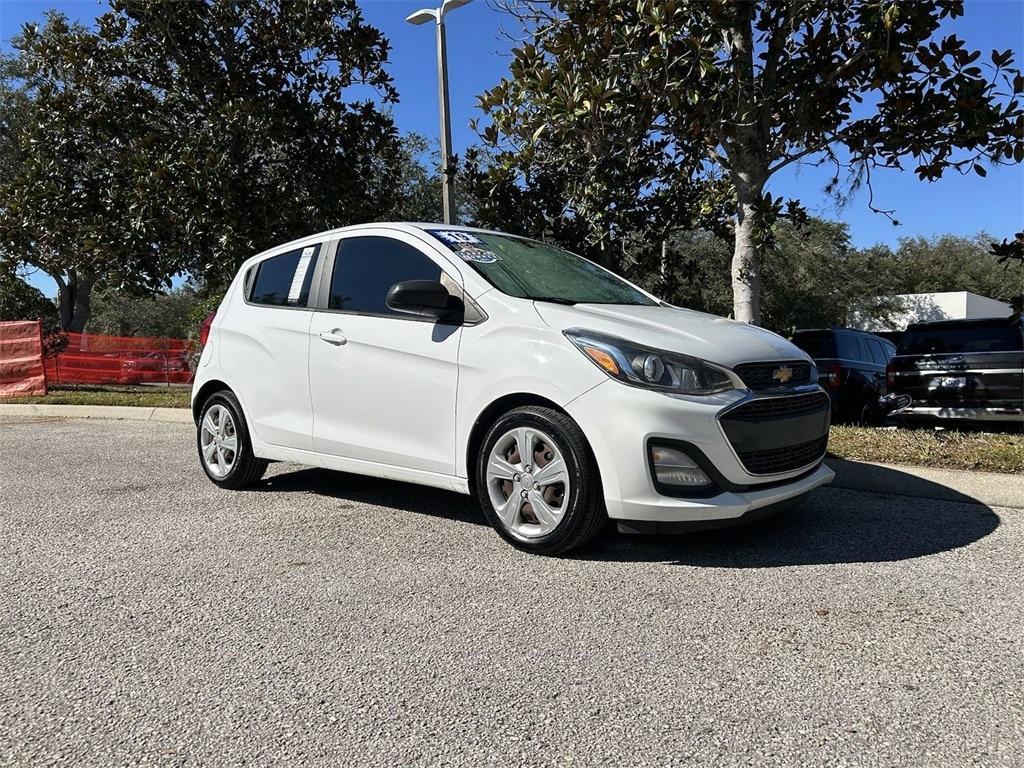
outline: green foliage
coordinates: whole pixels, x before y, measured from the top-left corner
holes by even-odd
[[[903,238],[895,249],[883,245],[859,250],[850,246],[847,225],[813,218],[800,227],[786,221],[775,224],[762,264],[764,325],[786,336],[797,328],[844,326],[854,311],[863,318],[886,319],[900,308],[889,298],[898,294],[968,291],[1013,304],[1024,294],[1024,274],[1018,269],[1008,269],[985,248],[990,238],[983,233],[973,237],[946,235],[934,238]],[[676,232],[667,239],[665,273],[650,268],[632,278],[670,303],[721,315],[728,314],[732,302],[728,271],[733,246],[728,240],[703,231]]]
[[[1000,263],[1000,259],[989,251],[990,237],[983,233],[973,237],[946,235],[934,238],[902,238],[896,251],[892,256],[895,263],[893,278],[896,293],[923,293],[953,291],[968,291],[1009,303],[1015,302],[1024,292],[1024,272]]]
[[[772,224],[783,214],[802,219],[800,205],[773,198],[765,191],[772,174],[795,162],[831,163],[838,169],[829,190],[870,183],[872,168],[911,166],[921,179],[934,179],[949,171],[985,173],[985,163],[1009,163],[1024,160],[1024,78],[1013,66],[1012,51],[994,51],[984,59],[954,35],[938,36],[940,24],[963,13],[962,0],[933,0],[909,3],[873,0],[716,0],[708,3],[671,0],[552,0],[517,0],[506,5],[524,24],[526,42],[513,50],[508,76],[479,99],[490,121],[481,131],[503,172],[489,175],[493,200],[509,195],[529,196],[538,179],[555,179],[566,210],[586,224],[591,243],[615,238],[625,216],[638,212],[657,242],[675,230],[710,229],[725,204],[734,216],[732,274],[735,315],[742,320],[760,321],[761,257],[771,245]]]
[[[198,349],[199,335],[201,324],[208,314],[217,310],[225,295],[226,289],[221,290],[207,290],[205,297],[193,304],[189,312],[187,323],[187,331],[186,338],[193,343],[194,348]]]
[[[1024,232],[1017,232],[1012,241],[1005,238],[1000,242],[991,242],[989,253],[997,257],[998,261],[1002,264],[1017,263],[1024,268]]]
[[[87,332],[117,336],[147,336],[177,338],[187,338],[192,330],[191,320],[195,307],[204,301],[193,287],[187,285],[164,294],[148,295],[134,294],[109,288],[98,290],[93,297],[91,314],[86,328]]]
[[[57,323],[57,313],[55,304],[40,291],[12,272],[0,271],[0,321],[43,319],[45,329],[53,329]]]
[[[412,133],[402,137],[396,180],[394,206],[389,209],[382,209],[374,219],[381,220],[421,222],[441,221],[443,217],[441,197],[441,179],[435,161],[430,160],[430,148],[426,139],[420,134]]]
[[[365,24],[355,0],[297,0],[285,4],[256,0],[114,0],[92,30],[69,24],[63,16],[50,13],[44,26],[28,25],[15,43],[17,72],[6,71],[5,89],[21,94],[19,109],[29,111],[14,139],[14,172],[0,175],[0,259],[40,267],[58,282],[64,327],[84,328],[93,284],[131,291],[156,292],[168,288],[172,276],[183,271],[213,283],[226,281],[243,259],[267,247],[311,231],[370,219],[392,206],[400,146],[390,115],[371,101],[347,97],[356,85],[375,89],[384,104],[397,98],[385,68],[389,45],[379,31]]]

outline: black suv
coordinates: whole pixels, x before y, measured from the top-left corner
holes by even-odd
[[[818,369],[819,382],[830,395],[833,422],[877,423],[881,416],[878,401],[885,392],[886,366],[896,353],[896,348],[890,341],[865,332],[847,329],[797,330],[791,340],[812,357]]]
[[[901,340],[897,354],[887,370],[888,389],[892,394],[910,396],[912,404],[896,413],[900,418],[911,419],[997,423],[1024,428],[1024,322],[1019,318],[941,321],[910,325]]]

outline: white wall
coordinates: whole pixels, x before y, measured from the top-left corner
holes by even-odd
[[[903,331],[911,323],[958,319],[972,319],[1006,317],[1012,313],[1012,308],[1009,304],[964,291],[950,292],[899,295],[892,297],[902,306],[903,310],[893,314],[887,321],[863,317],[858,311],[851,312],[848,322],[849,327],[869,331]]]

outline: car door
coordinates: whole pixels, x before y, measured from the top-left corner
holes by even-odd
[[[385,301],[389,287],[404,280],[442,280],[456,294],[461,292],[461,276],[411,235],[382,229],[341,239],[329,270],[325,267],[318,304],[310,329],[310,391],[312,400],[314,445],[317,451],[347,458],[448,475],[456,475],[455,416],[461,326],[390,310]]]
[[[251,429],[263,441],[272,445],[312,450],[312,412],[308,380],[309,327],[311,315],[308,305],[311,288],[317,277],[323,243],[312,243],[273,254],[247,269],[241,289],[219,321],[221,366],[232,375],[231,383],[242,403]]]

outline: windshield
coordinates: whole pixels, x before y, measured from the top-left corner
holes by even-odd
[[[511,296],[527,299],[571,304],[582,303],[653,305],[658,303],[616,276],[592,263],[563,249],[541,242],[519,237],[489,233],[439,229],[428,231],[501,292]]]

